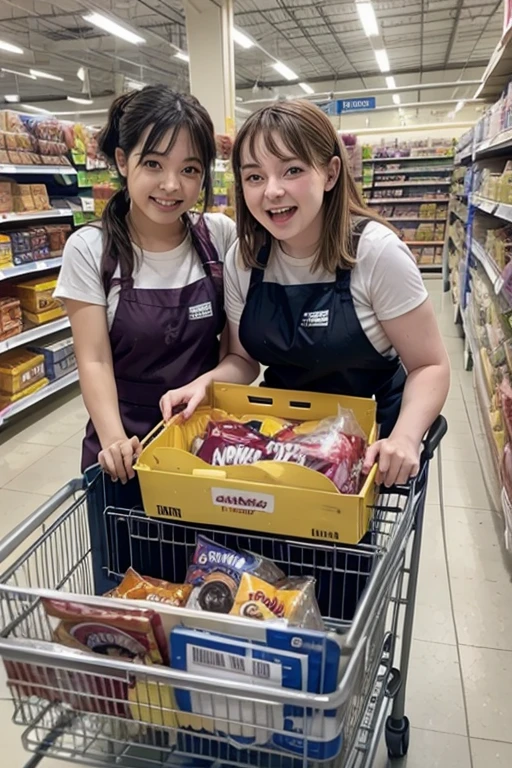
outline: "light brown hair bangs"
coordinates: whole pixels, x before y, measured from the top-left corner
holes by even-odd
[[[346,150],[332,123],[324,112],[306,99],[276,103],[258,110],[247,119],[238,133],[233,148],[233,167],[235,182],[237,223],[242,261],[247,268],[258,266],[257,256],[260,249],[270,235],[267,231],[251,214],[245,202],[243,194],[241,169],[242,163],[242,151],[246,150],[252,160],[257,161],[257,143],[261,138],[266,150],[283,161],[293,156],[312,168],[326,168],[334,156],[340,157],[340,173],[335,186],[324,194],[324,221],[318,254],[313,269],[323,268],[334,274],[337,268],[353,268],[355,255],[352,251],[352,232],[355,221],[360,217],[369,218],[389,225],[379,216],[366,206],[350,171]],[[289,154],[283,154],[283,145]]]

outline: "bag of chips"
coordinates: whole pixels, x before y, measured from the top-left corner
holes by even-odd
[[[258,576],[268,582],[273,583],[283,578],[284,574],[276,565],[269,560],[247,551],[235,551],[216,543],[199,534],[193,559],[186,576],[186,584],[194,586],[186,607],[220,613],[230,614],[237,593],[241,578],[244,573],[250,573]]]
[[[133,568],[129,568],[126,573],[122,581],[117,588],[108,593],[108,597],[141,600],[146,600],[152,602],[158,602],[180,607],[185,606],[192,590],[192,586],[187,584],[183,585],[173,584],[164,580],[140,576]]]
[[[262,620],[287,619],[290,625],[312,629],[325,629],[322,620],[315,595],[315,579],[307,577],[288,577],[274,584],[270,584],[250,573],[243,573],[231,613],[237,616]]]

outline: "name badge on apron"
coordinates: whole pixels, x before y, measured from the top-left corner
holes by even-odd
[[[301,327],[309,328],[316,327],[328,327],[329,323],[329,310],[323,310],[321,311],[305,312],[302,317],[301,323]]]
[[[211,302],[208,302],[189,307],[189,320],[199,320],[212,317],[213,315],[213,308]]]

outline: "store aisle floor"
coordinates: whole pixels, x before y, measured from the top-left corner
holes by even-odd
[[[436,471],[431,472],[409,683],[407,713],[413,727],[408,759],[392,764],[398,768],[503,768],[512,764],[512,590],[509,563],[503,549],[503,528],[501,519],[492,510],[485,489],[477,451],[482,441],[470,374],[463,371],[462,341],[452,319],[453,311],[449,294],[442,293],[439,279],[428,282],[453,366],[452,386],[445,412],[449,422],[449,433],[443,444],[445,516],[441,518]],[[86,414],[76,391],[54,409],[47,407],[0,434],[0,536],[6,533],[62,484],[78,473],[81,438]],[[28,758],[19,745],[22,729],[6,724],[13,712],[5,690],[0,690],[0,713],[6,763],[13,768],[22,768]],[[382,747],[375,768],[385,768],[388,763]],[[59,768],[62,761],[45,760],[42,768]]]

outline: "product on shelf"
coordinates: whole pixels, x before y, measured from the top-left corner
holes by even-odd
[[[0,410],[1,410],[30,396],[38,392],[49,384],[49,381],[45,376],[37,381],[21,390],[15,393],[9,394],[10,393],[5,393],[0,390]]]
[[[43,355],[45,362],[45,370],[46,376],[50,381],[54,381],[72,372],[77,366],[72,337],[63,333],[59,337],[46,341],[30,345],[26,348],[35,353]]]
[[[53,294],[57,285],[57,276],[51,273],[50,275],[36,278],[13,284],[13,288],[20,301],[22,309],[26,311],[38,314],[64,307],[61,300],[54,298]]]
[[[9,236],[4,234],[0,234],[0,269],[13,266],[13,258],[11,240]]]
[[[0,396],[16,395],[45,377],[44,356],[30,352],[25,349],[17,349],[6,352],[0,356]]]
[[[19,265],[50,258],[50,251],[47,233],[45,227],[31,227],[23,230],[10,232],[11,245],[14,265]]]
[[[71,226],[67,224],[56,224],[52,225],[45,225],[44,229],[47,235],[50,253],[50,257],[54,258],[62,256],[65,243],[72,230]]]
[[[23,327],[22,320],[22,316],[20,303],[18,299],[13,297],[0,298],[0,342],[21,333]]]

